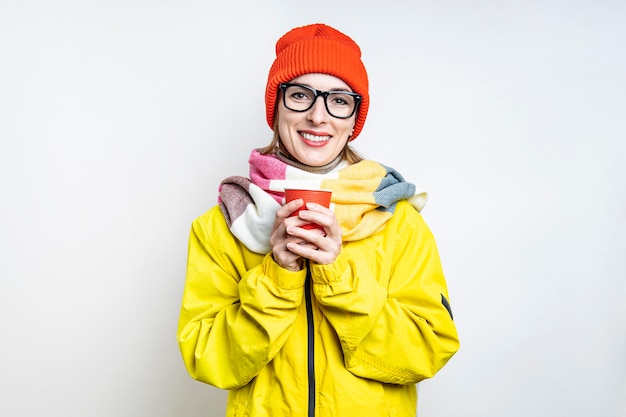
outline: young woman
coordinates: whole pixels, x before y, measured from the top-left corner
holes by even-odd
[[[221,183],[218,204],[193,222],[190,236],[187,275],[177,336],[186,368],[193,378],[229,391],[226,416],[319,416],[415,416],[417,403],[417,383],[436,374],[458,349],[459,343],[448,300],[448,293],[434,238],[419,212],[426,198],[392,168],[360,157],[348,144],[361,133],[369,107],[368,81],[359,46],[345,34],[320,23],[289,30],[276,44],[277,55],[269,73],[265,99],[268,125],[275,131],[271,144],[250,154],[250,177],[229,177]],[[291,187],[332,189],[331,208],[309,202],[297,216],[289,216],[304,205],[301,199],[284,204],[284,190]],[[302,228],[305,223],[316,223],[321,229]]]

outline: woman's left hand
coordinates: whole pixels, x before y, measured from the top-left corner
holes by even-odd
[[[319,264],[330,264],[338,257],[341,252],[342,246],[342,231],[333,211],[317,203],[307,203],[305,208],[299,212],[299,217],[303,220],[320,226],[324,229],[305,229],[301,227],[290,226],[285,230],[288,235],[300,238],[310,244],[306,245],[294,243],[288,243],[287,249],[296,254]]]

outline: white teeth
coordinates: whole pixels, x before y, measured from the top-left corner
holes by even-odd
[[[331,137],[329,136],[316,136],[309,133],[301,132],[301,135],[306,139],[310,141],[319,142],[330,140]]]

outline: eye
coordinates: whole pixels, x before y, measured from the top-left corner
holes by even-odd
[[[308,98],[307,94],[300,91],[299,91],[291,94],[291,97],[298,100],[304,100]]]
[[[340,107],[347,106],[351,106],[354,102],[354,98],[351,96],[347,94],[341,93],[333,93],[329,95],[329,101],[333,104],[331,105]]]
[[[311,101],[314,97],[314,93],[306,88],[299,86],[290,86],[287,92],[289,98],[293,100],[300,101]]]

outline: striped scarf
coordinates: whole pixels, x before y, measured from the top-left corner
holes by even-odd
[[[329,172],[322,174],[308,172],[289,165],[272,155],[263,155],[254,149],[250,156],[250,178],[235,176],[227,178],[220,184],[218,202],[232,233],[251,251],[262,254],[269,253],[271,249],[269,242],[276,212],[284,202],[284,188],[319,188],[332,190],[331,207],[342,229],[343,241],[353,241],[362,239],[379,231],[392,216],[397,202],[406,198],[419,212],[427,202],[427,192],[416,189],[414,185],[405,181],[403,177],[395,170],[370,160],[365,160],[351,165],[343,162]]]

